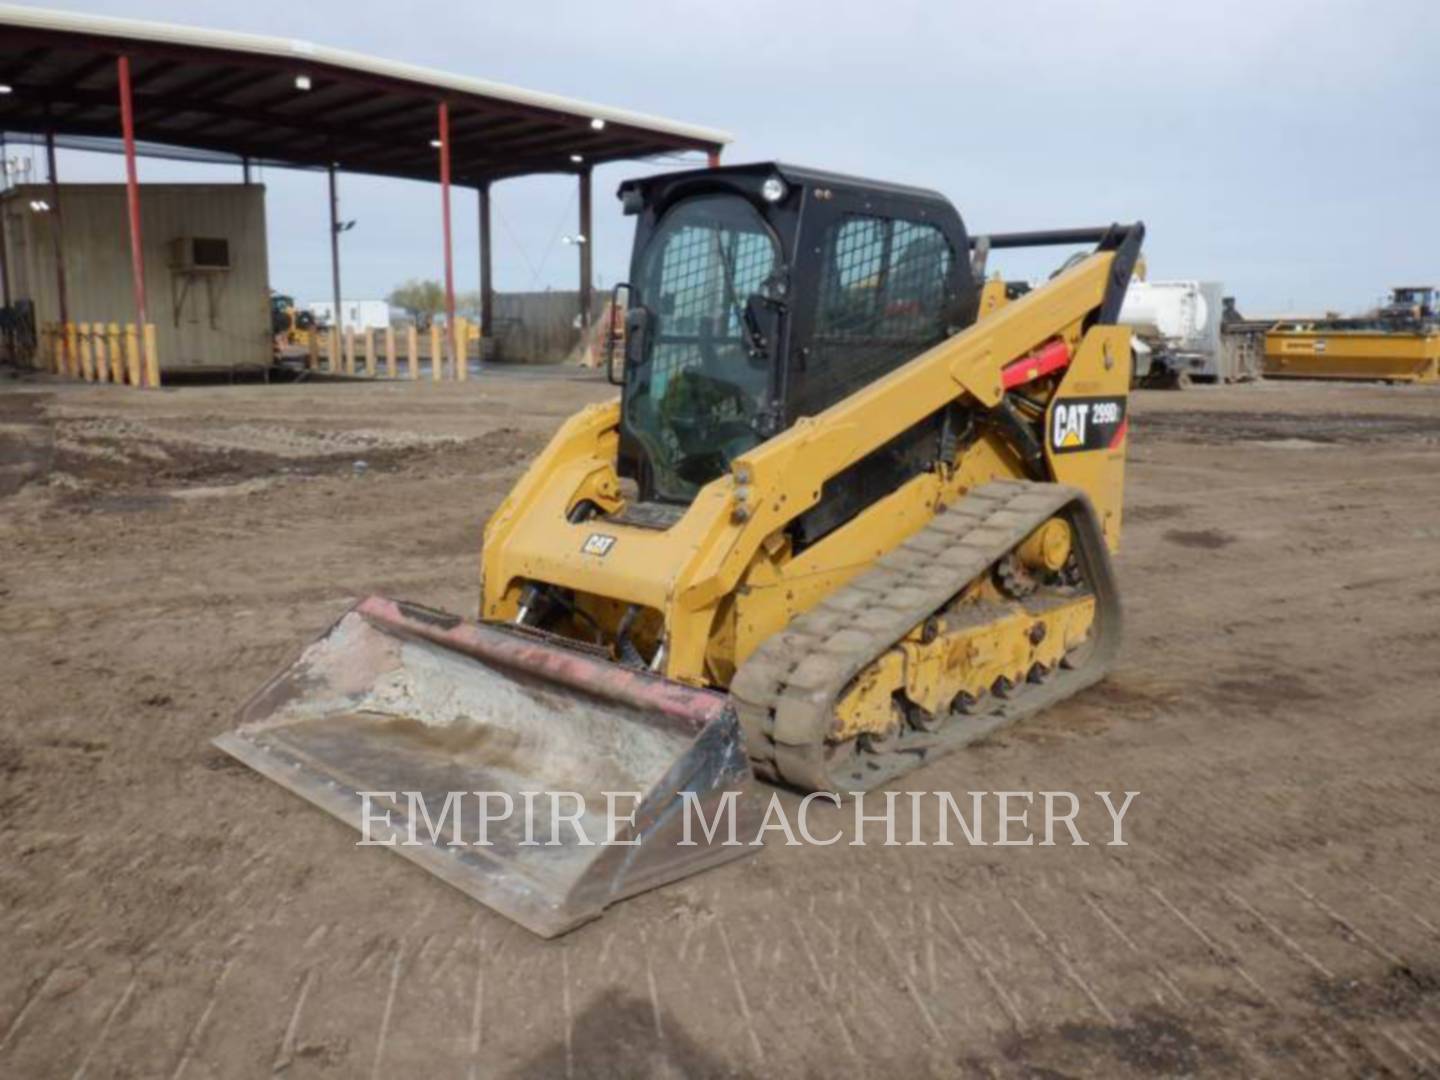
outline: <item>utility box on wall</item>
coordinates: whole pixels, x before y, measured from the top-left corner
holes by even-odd
[[[149,320],[156,329],[156,347],[162,372],[230,371],[270,366],[273,354],[263,185],[157,184],[140,187],[141,227]],[[136,322],[125,185],[77,184],[60,186],[66,306],[69,321],[79,323]],[[54,195],[48,185],[20,185],[0,195],[12,301],[32,300],[37,326],[62,321],[53,234]]]

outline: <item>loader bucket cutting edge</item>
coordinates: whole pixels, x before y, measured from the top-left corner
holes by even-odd
[[[369,836],[541,936],[553,937],[598,916],[609,903],[754,851],[750,844],[727,845],[728,822],[708,841],[697,815],[691,822],[692,845],[683,846],[685,817],[698,809],[711,822],[725,800],[733,801],[737,837],[753,837],[760,813],[738,723],[724,696],[611,663],[526,634],[379,597],[359,602],[243,707],[237,728],[213,740],[223,751],[363,832],[364,793],[369,793]],[[589,844],[566,821],[552,834],[552,792],[577,793],[584,803],[561,799],[562,816],[584,807],[579,824]],[[487,792],[492,814],[508,795],[516,811],[489,824],[482,845],[479,795]],[[636,793],[615,802],[619,828],[609,844],[606,792]],[[457,815],[444,816],[449,793],[460,793]],[[694,792],[694,807],[685,807],[685,792]]]

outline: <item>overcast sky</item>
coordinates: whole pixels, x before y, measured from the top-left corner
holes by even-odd
[[[1110,0],[963,4],[941,0],[731,0],[720,2],[494,0],[468,4],[375,3],[364,0],[79,0],[53,7],[298,38],[728,130],[737,139],[724,156],[730,163],[771,158],[937,188],[951,198],[973,233],[1144,219],[1151,278],[1220,279],[1250,313],[1365,308],[1393,284],[1440,279],[1440,67],[1440,5],[1430,0]],[[388,180],[342,176],[343,216],[359,223],[343,240],[346,297],[378,297],[407,276],[441,276],[438,187]],[[532,177],[495,187],[497,288],[574,287],[576,255],[559,237],[576,230],[574,180]],[[272,285],[306,300],[329,296],[324,175],[266,170]],[[596,170],[596,273],[606,286],[625,274],[630,228],[612,195],[619,180],[655,168],[640,161]],[[457,286],[473,289],[478,279],[474,196],[457,191]],[[60,170],[70,180],[121,180],[117,158],[65,153]],[[141,180],[233,178],[236,169],[141,161]],[[1032,276],[1040,267],[997,258],[991,264]]]

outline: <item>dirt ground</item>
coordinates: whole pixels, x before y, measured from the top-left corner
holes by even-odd
[[[608,388],[565,372],[441,384],[191,387],[153,393],[34,380],[0,381],[0,1023],[0,1075],[20,1077],[466,1076],[470,1077],[1440,1075],[1440,389],[1278,383],[1136,395],[1121,578],[1129,622],[1122,659],[1107,682],[1023,727],[917,773],[908,787],[930,791],[1137,791],[1121,848],[1092,800],[1078,819],[1088,847],[783,846],[626,902],[563,940],[542,942],[389,852],[355,848],[353,831],[209,747],[248,694],[358,597],[376,591],[472,614],[483,518],[562,417]],[[820,806],[815,832],[854,831],[845,813]]]

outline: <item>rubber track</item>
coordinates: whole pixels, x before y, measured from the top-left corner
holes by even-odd
[[[754,769],[760,777],[810,791],[866,790],[1093,684],[1108,670],[1119,645],[1120,607],[1108,553],[1093,507],[1083,490],[1063,485],[1025,481],[995,481],[974,489],[865,572],[762,644],[736,672],[730,691]],[[987,696],[979,713],[953,714],[935,734],[907,731],[892,752],[862,754],[860,767],[833,776],[824,752],[836,705],[857,675],[981,575],[1049,518],[1063,512],[1071,523],[1083,580],[1096,599],[1096,618],[1079,667],[1060,667],[1044,685],[1027,684],[1010,700]]]

